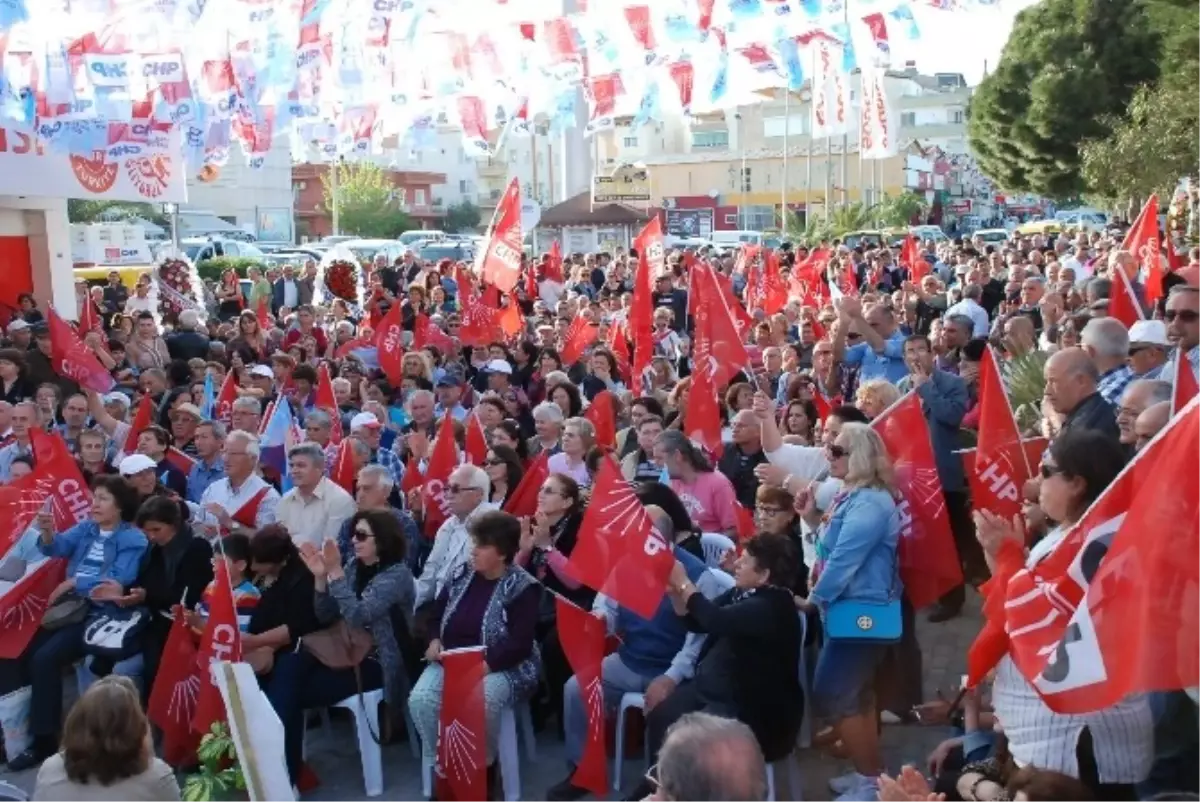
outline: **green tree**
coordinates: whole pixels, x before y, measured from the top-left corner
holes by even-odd
[[[467,199],[460,203],[447,206],[444,225],[447,231],[451,233],[477,229],[481,223],[481,213],[479,207]]]
[[[914,219],[923,219],[928,212],[929,206],[924,197],[913,192],[905,192],[895,196],[887,196],[876,206],[875,216],[884,227],[897,227],[910,225]]]
[[[148,203],[75,199],[69,199],[67,203],[68,218],[71,223],[90,223],[128,220],[137,217],[169,228],[170,222],[163,214],[160,206]]]
[[[1044,0],[1018,14],[996,70],[981,83],[970,105],[968,124],[969,141],[983,171],[1007,190],[1032,192],[1056,198],[1077,195],[1087,188],[1081,172],[1081,149],[1085,143],[1106,138],[1112,131],[1114,116],[1122,117],[1138,86],[1156,80],[1160,73],[1158,62],[1164,38],[1151,22],[1148,11],[1154,0]]]
[[[418,227],[414,221],[400,209],[395,186],[385,171],[372,162],[340,163],[332,166],[322,177],[325,208],[331,213],[335,202],[333,188],[334,169],[337,181],[336,201],[340,232],[367,238],[394,238],[404,232]]]

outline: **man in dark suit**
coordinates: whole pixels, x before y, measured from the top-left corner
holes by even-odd
[[[282,272],[282,276],[272,284],[272,313],[278,317],[281,308],[287,308],[293,310],[301,303],[300,296],[300,283],[297,279],[294,265],[284,265]]]

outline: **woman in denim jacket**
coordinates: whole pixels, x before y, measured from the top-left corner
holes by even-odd
[[[834,443],[825,448],[831,476],[842,480],[843,486],[823,516],[816,512],[811,492],[804,501],[805,517],[818,532],[818,558],[807,603],[825,612],[833,602],[849,600],[882,604],[901,596],[897,556],[900,524],[891,477],[891,465],[881,438],[866,424],[845,423]],[[891,646],[887,641],[828,639],[825,643],[816,668],[812,698],[818,714],[830,721],[845,746],[856,771],[830,785],[847,799],[875,798],[875,782],[883,768],[879,747],[874,694],[875,673]]]
[[[38,518],[39,539],[38,548],[46,557],[66,559],[66,579],[49,594],[48,604],[71,591],[89,599],[93,608],[106,604],[109,599],[124,595],[124,588],[134,582],[147,542],[145,536],[132,523],[138,509],[138,498],[134,489],[118,476],[99,476],[94,480],[91,518],[56,536],[53,530],[53,516],[42,513]],[[18,658],[0,660],[0,696],[27,685],[31,687],[29,730],[33,738],[32,747],[9,759],[9,771],[21,771],[36,766],[57,751],[62,714],[62,681],[64,669],[83,656],[83,635],[87,619],[50,631],[39,628]]]

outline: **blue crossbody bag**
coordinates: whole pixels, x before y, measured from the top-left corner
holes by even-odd
[[[866,641],[883,643],[900,641],[903,631],[902,612],[898,589],[898,556],[893,556],[897,563],[888,600],[883,602],[848,599],[831,602],[827,607],[824,624],[826,636],[832,639]]]

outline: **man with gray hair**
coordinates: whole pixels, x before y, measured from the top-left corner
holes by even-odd
[[[987,312],[981,304],[983,290],[979,284],[969,283],[963,289],[963,296],[962,300],[950,306],[946,311],[946,318],[953,316],[962,316],[971,322],[973,337],[987,337],[989,332],[989,321]]]
[[[235,429],[225,437],[222,458],[226,476],[212,483],[196,505],[189,504],[193,523],[205,528],[210,539],[229,533],[239,532],[249,534],[276,520],[276,509],[280,499],[279,493],[257,473],[260,451],[260,444],[257,435]]]
[[[1048,359],[1043,369],[1045,382],[1044,399],[1053,410],[1064,417],[1060,433],[1073,428],[1094,429],[1116,440],[1120,440],[1114,407],[1105,400],[1097,390],[1099,375],[1095,363],[1082,348],[1069,348],[1057,352]]]
[[[207,359],[209,351],[209,338],[204,332],[205,328],[198,312],[192,308],[180,312],[177,329],[164,338],[170,357],[174,360]]]
[[[294,486],[282,497],[277,509],[277,523],[284,525],[298,548],[307,542],[320,550],[325,539],[334,538],[348,519],[353,516],[357,508],[349,493],[325,476],[325,452],[315,443],[306,442],[295,446],[288,452],[288,471]]]
[[[457,570],[470,563],[472,546],[468,530],[469,522],[485,512],[498,509],[497,505],[488,501],[490,490],[490,480],[482,468],[469,464],[460,466],[453,471],[445,485],[438,487],[435,479],[427,488],[435,504],[440,502],[447,517],[436,533],[433,546],[420,577],[416,581],[416,608],[435,600],[449,579]],[[419,514],[429,514],[422,508],[422,494],[414,493],[410,499],[411,507]],[[454,437],[452,427],[443,427],[438,436]]]
[[[1129,333],[1125,325],[1115,318],[1100,317],[1089,320],[1081,333],[1081,345],[1093,359],[1100,377],[1096,389],[1108,404],[1117,405],[1126,387],[1133,378],[1133,372],[1127,363],[1129,350]]]
[[[1135,446],[1137,439],[1135,428],[1135,422],[1144,411],[1155,404],[1172,400],[1172,383],[1164,380],[1133,380],[1126,388],[1117,407],[1117,421],[1120,432],[1120,442],[1131,449]]]
[[[768,799],[767,771],[764,757],[752,730],[742,722],[701,712],[687,713],[670,727],[660,753],[655,780],[657,787],[650,798],[656,800],[690,800],[702,802],[721,800],[764,800]]]
[[[419,534],[419,530],[411,514],[392,505],[389,500],[395,486],[388,468],[378,464],[365,464],[369,456],[369,451],[363,455],[362,465],[358,470],[355,495],[358,512],[379,511],[392,515],[396,518],[407,541],[406,562],[415,575],[421,554],[422,539]],[[342,527],[338,536],[339,550],[344,557],[353,554],[352,532],[351,525],[352,517]]]

